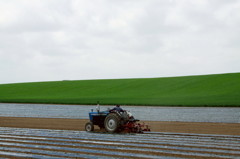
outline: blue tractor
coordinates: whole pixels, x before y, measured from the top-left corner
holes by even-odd
[[[98,127],[101,129],[106,129],[104,130],[111,133],[120,132],[126,132],[130,133],[132,132],[137,133],[141,133],[144,131],[150,131],[148,125],[138,123],[139,120],[134,118],[130,112],[128,111],[121,112],[115,111],[105,110],[107,111],[100,111],[99,105],[96,112],[93,112],[93,108],[91,112],[89,112],[89,117],[90,121],[85,124],[85,129],[87,132],[91,132],[94,131],[94,125],[100,126]]]

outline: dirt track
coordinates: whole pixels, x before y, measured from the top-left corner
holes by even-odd
[[[173,122],[153,121],[146,121],[147,124],[150,125],[152,131],[155,132],[163,132],[184,133],[188,133],[207,134],[211,134],[234,135],[240,135],[240,123],[209,123],[187,122]],[[0,127],[4,127],[27,128],[49,129],[70,130],[75,130],[84,131],[84,129],[85,123],[89,120],[81,119],[71,119],[49,118],[33,118],[11,117],[0,117]]]

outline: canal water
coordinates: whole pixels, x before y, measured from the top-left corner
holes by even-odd
[[[133,114],[135,118],[143,120],[154,121],[172,121],[195,122],[209,122],[232,123],[240,123],[240,108],[234,108],[212,107],[168,107],[138,106],[121,106],[125,110],[129,110]],[[96,106],[90,105],[58,105],[36,104],[10,104],[0,103],[0,116],[5,117],[29,117],[52,118],[59,118],[82,119],[88,119],[88,113],[92,108],[95,112]],[[113,106],[101,106],[101,111],[107,110],[109,108],[113,108]]]

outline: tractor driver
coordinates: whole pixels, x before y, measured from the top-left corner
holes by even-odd
[[[114,111],[120,112],[124,112],[124,110],[119,106],[121,105],[116,105],[116,107],[114,107],[114,108],[110,110],[110,112],[116,110]]]

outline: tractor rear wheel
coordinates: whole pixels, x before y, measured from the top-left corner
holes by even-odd
[[[105,119],[104,121],[104,125],[107,132],[111,132],[112,133],[116,132],[120,129],[121,123],[121,119],[118,115],[114,113],[110,113]]]
[[[94,131],[94,126],[92,122],[89,122],[85,124],[85,130],[88,132]]]

